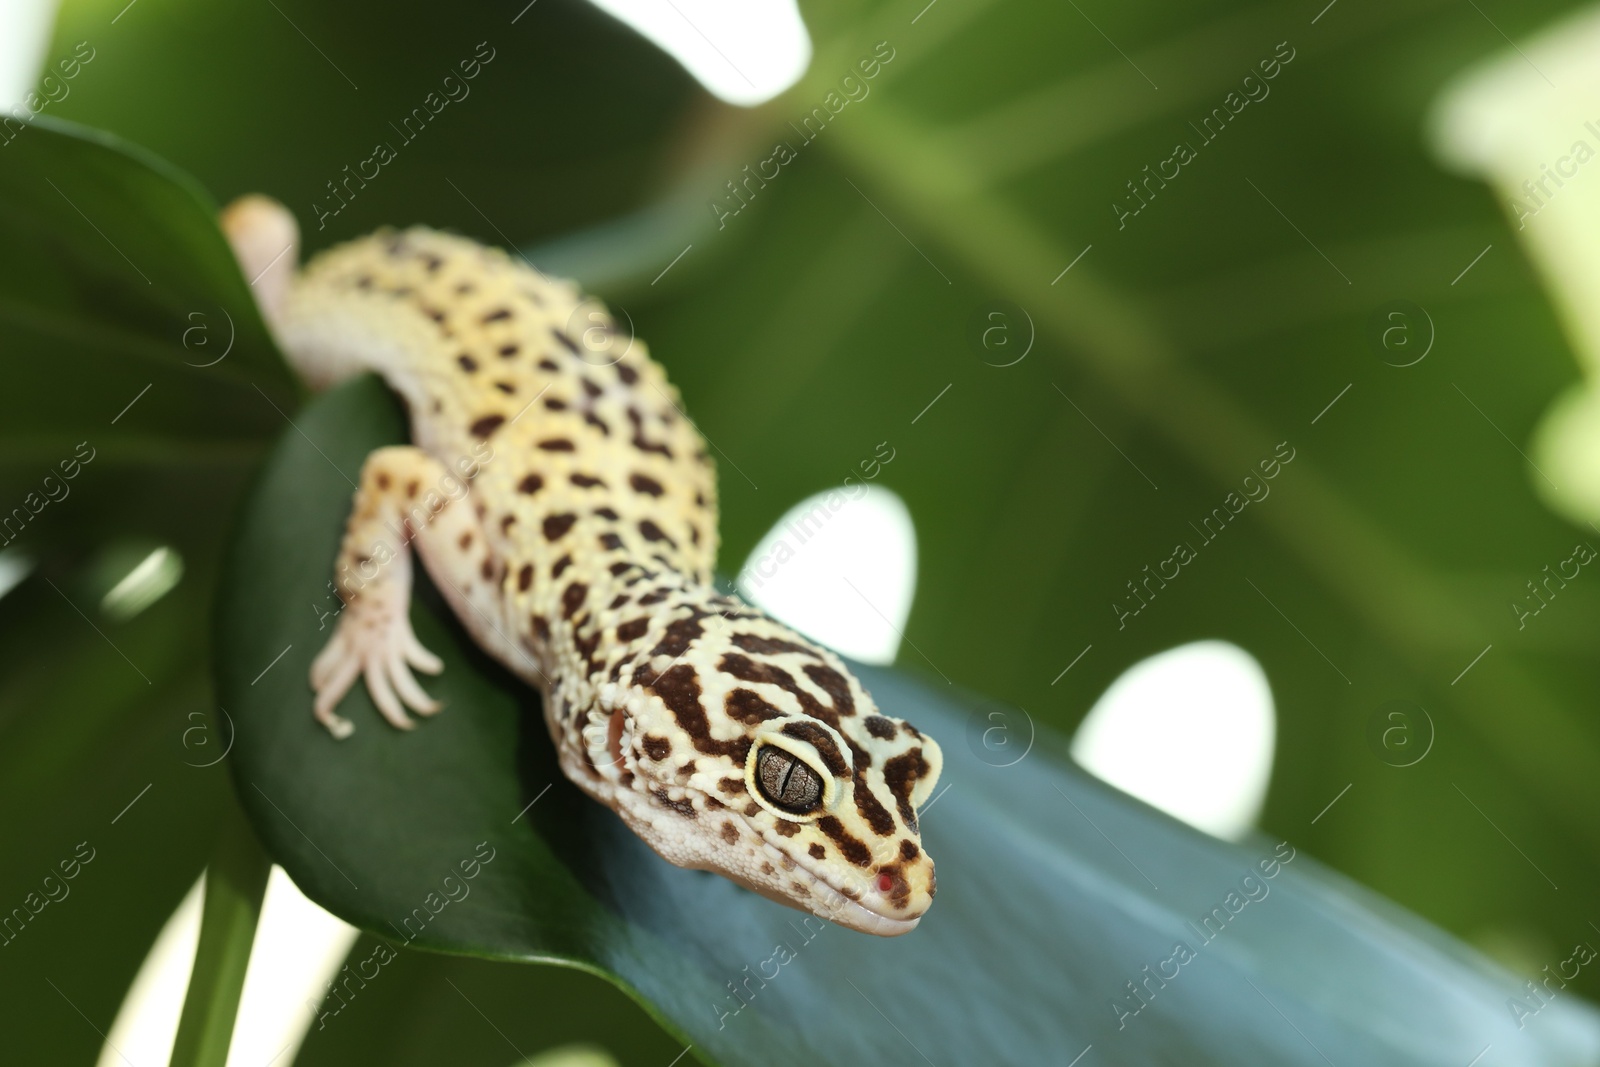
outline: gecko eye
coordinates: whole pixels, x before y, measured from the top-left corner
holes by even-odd
[[[764,799],[779,809],[794,814],[804,814],[814,811],[821,805],[823,793],[823,780],[820,773],[786,750],[768,744],[759,750],[756,758],[755,781]]]

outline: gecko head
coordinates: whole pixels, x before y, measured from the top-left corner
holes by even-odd
[[[677,865],[714,871],[769,898],[863,932],[889,937],[911,931],[928,908],[935,890],[934,864],[922,847],[916,811],[932,794],[943,763],[939,745],[906,722],[879,714],[870,696],[837,660],[828,655],[791,673],[769,665],[759,682],[681,665],[668,670],[646,690],[613,691],[627,702],[609,716],[603,758],[618,779],[617,808],[632,828],[663,856]]]

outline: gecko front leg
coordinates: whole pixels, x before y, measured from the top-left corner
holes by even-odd
[[[405,708],[427,716],[441,708],[412,677],[412,667],[433,675],[442,671],[442,662],[418,642],[409,620],[412,583],[412,548],[420,555],[452,606],[469,622],[475,612],[491,629],[498,606],[499,564],[492,555],[468,496],[467,483],[423,450],[407,445],[376,449],[365,462],[339,554],[336,586],[345,605],[335,632],[311,666],[315,717],[337,738],[348,737],[355,727],[334,709],[358,677],[363,677],[377,710],[396,728],[409,729],[413,723]]]

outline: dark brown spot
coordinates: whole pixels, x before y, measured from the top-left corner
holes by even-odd
[[[509,359],[515,357],[521,348],[517,343],[508,343],[503,345],[498,349],[498,353],[501,358]]]
[[[537,447],[543,450],[551,452],[572,452],[576,451],[574,444],[570,440],[563,438],[552,438],[538,442]]]
[[[621,537],[615,533],[605,533],[600,538],[600,543],[605,550],[616,550],[621,548],[623,544]]]
[[[704,629],[700,621],[703,615],[697,612],[683,618],[677,619],[668,626],[661,640],[652,651],[651,655],[664,655],[675,658],[686,653],[693,641],[703,635]]]
[[[864,724],[870,735],[876,738],[886,740],[894,738],[896,730],[894,721],[883,716],[874,715],[864,718]]]
[[[573,562],[571,554],[565,554],[552,565],[551,571],[553,579],[559,579],[562,574]]]
[[[570,481],[575,485],[584,488],[588,488],[597,486],[604,487],[605,483],[602,479],[590,475],[579,473],[573,473],[570,477]]]
[[[507,514],[500,519],[500,527],[503,535],[507,534],[511,526],[515,523],[516,519],[515,515]]]
[[[819,861],[824,859],[826,855],[826,848],[820,843],[813,843],[808,847],[808,852],[811,857]]]
[[[837,817],[828,814],[817,821],[818,828],[835,843],[842,855],[850,862],[861,867],[868,867],[871,861],[871,852],[862,842],[846,831]]]
[[[520,569],[518,573],[518,587],[519,591],[526,591],[530,588],[533,578],[533,568],[532,564],[524,564]]]
[[[623,593],[618,595],[608,604],[608,609],[615,610],[628,603],[631,599],[628,594]]]
[[[580,383],[585,392],[592,398],[599,398],[603,393],[603,389],[598,385],[586,378],[580,378]]]
[[[610,435],[610,426],[592,412],[584,412],[584,419],[585,423],[599,429],[605,437]]]
[[[407,483],[406,490],[407,499],[415,499],[419,491],[420,487],[419,482],[415,480],[412,480]]]
[[[542,477],[537,474],[528,474],[519,482],[518,487],[519,492],[526,494],[532,494],[538,491],[544,484]]]
[[[548,410],[560,412],[567,409],[567,405],[565,401],[555,397],[551,397],[544,400],[544,405]]]
[[[634,428],[634,434],[631,441],[633,446],[646,453],[658,453],[670,459],[674,456],[669,447],[664,444],[652,442],[643,436],[643,418],[636,408],[629,407],[627,414]]]
[[[795,823],[788,820],[778,819],[773,828],[781,835],[787,837],[792,837],[799,833],[799,826]]]
[[[742,633],[734,636],[731,642],[738,648],[756,655],[771,655],[789,653],[797,653],[815,657],[815,651],[805,646],[782,639],[765,637],[749,633]]]
[[[647,632],[649,623],[647,618],[641,617],[621,624],[616,629],[616,635],[619,641],[629,642],[637,640]]]
[[[638,380],[638,373],[630,366],[619,363],[617,366],[617,372],[618,376],[624,384],[631,385],[635,384]]]
[[[470,373],[475,372],[478,367],[477,362],[470,355],[462,354],[457,357],[457,362],[465,372]]]
[[[841,674],[825,664],[808,664],[803,668],[807,677],[830,697],[836,711],[843,716],[854,715],[856,711],[848,683]]]
[[[391,482],[390,476],[387,473],[381,472],[376,476],[376,482],[377,486],[380,491],[386,491],[390,488]]]
[[[718,788],[725,794],[731,796],[736,796],[746,792],[745,784],[742,779],[729,777],[721,779],[718,784]]]
[[[645,595],[639,599],[640,606],[648,606],[665,601],[669,596],[665,591],[658,590]]]
[[[531,619],[534,631],[540,640],[546,642],[550,640],[551,634],[548,622],[542,615],[534,614]]]
[[[655,542],[665,541],[669,545],[676,547],[675,542],[651,520],[646,519],[639,523],[639,531],[648,541]]]
[[[730,717],[737,721],[750,725],[783,717],[781,711],[754,691],[744,688],[738,688],[729,692],[724,699],[725,710]]]
[[[768,663],[756,661],[737,653],[725,653],[719,663],[719,669],[743,681],[765,683],[775,685],[794,696],[805,714],[824,722],[837,729],[839,724],[839,715],[832,709],[824,706],[810,693],[799,686],[788,672]]]
[[[630,475],[630,485],[635,491],[656,497],[663,495],[664,489],[660,483],[651,477],[637,473]]]
[[[501,308],[487,314],[480,320],[482,324],[487,325],[493,322],[507,320],[512,317],[511,309]]]
[[[920,848],[916,843],[908,839],[900,841],[900,855],[903,861],[908,862],[915,860],[920,855]]]
[[[890,837],[895,833],[896,827],[893,818],[864,782],[858,782],[853,792],[858,813],[878,837]]]
[[[544,535],[548,541],[555,541],[561,538],[570,530],[577,520],[576,513],[561,513],[544,518],[542,526]]]
[[[471,531],[466,531],[459,537],[457,542],[460,549],[465,550],[469,549],[473,540],[473,535]]]
[[[725,821],[722,825],[720,830],[722,838],[729,844],[737,843],[739,836],[738,831],[734,824],[730,821]]]
[[[559,329],[551,328],[551,334],[554,339],[564,347],[573,355],[579,355],[579,350],[577,344],[566,334]]]
[[[766,875],[773,875],[777,872],[770,862],[763,862],[762,867],[762,873]]]
[[[556,372],[560,369],[558,364],[547,358],[543,358],[537,363],[540,368],[550,372]]]
[[[736,766],[746,764],[751,743],[746,737],[725,741],[712,737],[706,712],[702,702],[702,691],[695,668],[687,664],[676,664],[651,680],[649,668],[641,666],[635,674],[635,684],[645,683],[658,696],[673,715],[678,725],[690,738],[696,749],[705,754],[730,758]]]
[[[576,582],[569,585],[563,593],[562,600],[563,618],[570,619],[575,612],[581,607],[588,592],[588,585]]]
[[[910,802],[910,798],[918,780],[928,774],[931,768],[922,755],[922,751],[919,747],[887,761],[883,770],[884,779],[891,793],[896,799],[900,815],[908,827],[916,828],[915,812]]]
[[[486,581],[492,582],[495,578],[496,571],[493,559],[490,557],[485,557],[480,566],[480,573],[482,578]]]
[[[603,507],[595,509],[594,514],[598,517],[611,521],[617,521],[619,518],[619,514],[609,507]]]
[[[480,417],[470,427],[470,432],[479,438],[486,438],[502,425],[505,421],[505,416],[496,414]]]
[[[494,383],[496,389],[506,395],[514,395],[516,386],[513,383],[504,381],[499,381]]]

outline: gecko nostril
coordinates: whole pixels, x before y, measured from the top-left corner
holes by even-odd
[[[888,873],[881,873],[877,880],[877,887],[879,892],[886,893],[890,892],[893,888],[895,883],[893,876]]]

